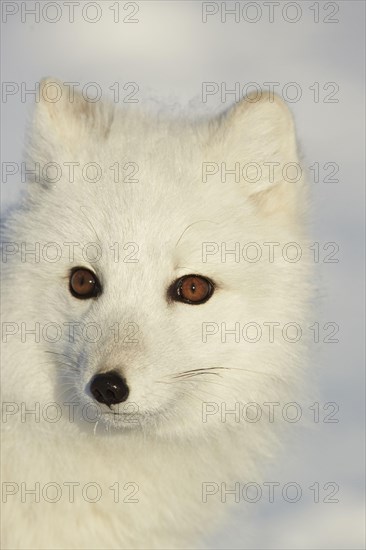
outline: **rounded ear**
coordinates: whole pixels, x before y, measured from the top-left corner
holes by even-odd
[[[251,130],[250,135],[252,141],[259,138],[262,144],[265,139],[271,140],[273,146],[276,144],[279,150],[285,148],[287,149],[290,144],[295,145],[293,138],[295,134],[294,123],[292,114],[287,105],[279,96],[273,93],[262,91],[260,96],[254,93],[247,96],[240,102],[227,112],[227,124],[231,125],[235,127],[239,127],[243,124],[251,124]],[[270,140],[266,143],[271,149]]]
[[[298,150],[293,117],[285,102],[275,94],[262,91],[260,96],[253,94],[247,96],[221,116],[210,145],[218,162],[223,162],[227,171],[236,169],[239,176],[235,181],[241,186],[246,196],[254,200],[269,212],[282,208],[289,211],[293,210],[301,195],[304,181],[303,172],[299,161]]]
[[[95,102],[88,101],[80,92],[56,79],[52,78],[45,78],[40,82],[39,91],[39,99],[34,110],[30,131],[28,155],[35,162],[48,162],[57,160],[65,155],[75,157],[75,150],[79,150],[85,140],[97,135],[99,140],[107,137],[113,120],[113,107],[109,104],[103,103],[99,101]]]
[[[282,181],[282,174],[284,166],[289,163],[298,163],[297,145],[293,117],[285,102],[275,94],[267,92],[262,92],[261,96],[249,95],[227,112],[223,121],[226,146],[228,152],[240,162],[253,163],[253,173],[257,163],[260,167],[273,165],[273,173],[271,178],[270,170],[262,170],[262,176],[255,186],[251,186],[253,192],[263,191],[270,186]],[[247,180],[251,181],[250,174]]]

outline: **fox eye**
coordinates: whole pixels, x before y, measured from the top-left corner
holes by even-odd
[[[72,295],[77,298],[82,299],[86,299],[95,297],[99,295],[101,291],[101,286],[97,277],[93,272],[88,269],[80,267],[77,267],[72,270],[70,274],[69,283],[69,288]]]
[[[212,295],[214,290],[214,286],[213,282],[206,278],[199,275],[187,275],[175,281],[170,287],[169,292],[171,299],[189,304],[201,304],[207,301]]]

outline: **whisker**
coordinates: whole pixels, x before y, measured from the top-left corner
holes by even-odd
[[[200,371],[202,372],[197,372],[182,374],[170,377],[173,379],[184,379],[196,377],[202,375],[213,375],[221,377],[223,376],[219,373],[213,372],[208,372]]]
[[[71,357],[67,354],[58,352],[51,351],[49,350],[45,350],[45,353],[47,353],[58,356],[62,357],[66,357],[70,362],[76,365],[77,365],[76,361]]]
[[[97,427],[99,423],[99,420],[97,420],[94,426],[93,433],[94,436],[96,436]]]
[[[190,224],[186,227],[181,235],[175,245],[175,247],[177,247],[182,238],[188,229],[194,225],[198,223],[200,223],[205,222],[214,224],[219,225],[219,224],[220,223],[209,220],[199,220]]]
[[[192,375],[197,374],[214,374],[218,375],[220,373],[213,372],[220,369],[224,369],[227,367],[210,367],[208,368],[193,369],[191,370],[183,371],[170,375],[166,375],[166,377],[171,378],[178,378],[176,377],[192,374]]]
[[[182,378],[186,375],[193,373],[201,374],[214,374],[218,375],[220,374],[213,371],[219,370],[223,371],[224,370],[240,371],[242,373],[257,374],[265,376],[268,376],[274,380],[282,380],[276,374],[270,373],[262,371],[258,371],[239,367],[234,367],[218,366],[216,367],[211,367],[207,368],[195,369],[184,371],[170,375],[167,375],[163,378],[173,379],[177,379]]]
[[[95,229],[95,228],[87,214],[87,210],[86,207],[82,206],[80,206],[80,210],[88,222],[90,227],[91,227],[94,232],[95,236],[97,237],[97,241],[100,243],[102,242],[99,237]]]

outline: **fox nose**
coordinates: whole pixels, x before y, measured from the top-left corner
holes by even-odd
[[[109,407],[113,404],[121,403],[127,399],[129,394],[129,389],[125,380],[115,371],[112,371],[96,375],[92,380],[90,386],[90,390],[95,399],[99,402],[108,405]]]

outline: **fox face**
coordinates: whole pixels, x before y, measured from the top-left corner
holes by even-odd
[[[248,97],[217,118],[193,120],[87,102],[77,93],[71,98],[63,84],[45,79],[31,127],[28,155],[33,171],[23,208],[9,219],[5,246],[8,301],[5,311],[9,392],[26,401],[55,402],[72,413],[79,427],[98,431],[135,430],[179,437],[202,435],[206,429],[220,430],[220,415],[211,414],[225,403],[228,409],[238,403],[260,403],[283,400],[301,377],[302,342],[282,330],[290,323],[301,328],[305,320],[308,271],[303,216],[306,209],[306,190],[302,173],[288,174],[300,167],[292,118],[284,104],[274,96]],[[61,92],[56,102],[48,97],[52,86]]]

